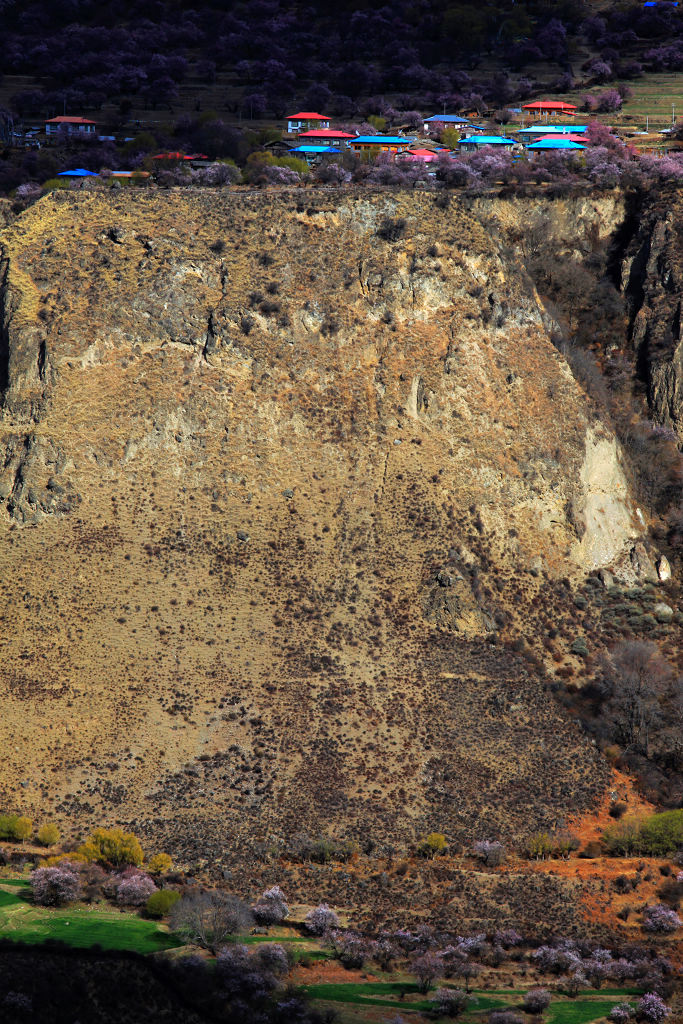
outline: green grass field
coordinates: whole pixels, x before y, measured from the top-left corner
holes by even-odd
[[[41,943],[50,939],[62,941],[74,947],[83,948],[99,945],[106,949],[117,949],[148,953],[180,946],[181,942],[153,922],[145,920],[130,912],[124,912],[109,906],[73,906],[61,908],[43,908],[34,906],[29,899],[29,883],[23,879],[0,879],[0,937],[31,944]],[[277,942],[292,947],[298,961],[308,963],[329,959],[332,955],[329,951],[318,949],[312,940],[304,936],[284,935],[250,935],[235,937],[235,941],[249,945]]]
[[[305,986],[309,998],[329,1003],[390,1007],[401,1012],[424,1012],[431,1008],[430,997],[420,996],[416,983],[395,981],[390,982],[340,983],[324,983]],[[544,1019],[549,1024],[590,1024],[605,1017],[614,1004],[625,1000],[632,990],[621,990],[613,989],[581,996],[574,999],[555,999]],[[484,1014],[493,1009],[515,1005],[521,1001],[521,993],[500,990],[496,991],[476,991],[472,993],[473,1002],[464,1015],[463,1021],[480,1022]]]
[[[402,1010],[425,1011],[430,1009],[431,1002],[423,996],[419,996],[417,985],[413,983],[382,982],[368,982],[366,983],[324,983],[306,986],[306,991],[310,998],[330,1002],[363,1005],[384,1006]],[[499,1001],[491,1000],[489,1008],[504,1004]]]
[[[426,1010],[431,1009],[431,1003],[428,997],[421,996],[415,982],[400,982],[330,983],[314,984],[306,987],[306,991],[311,998],[331,1002],[351,1003],[370,1005],[388,1006],[399,1009]],[[477,992],[472,994],[472,1010],[481,1012],[505,1006],[508,1001],[490,993]]]
[[[575,1000],[559,1001],[552,1004],[548,1012],[547,1020],[548,1024],[589,1024],[605,1016],[616,1002],[624,1001],[624,998],[597,999],[593,997],[583,997]]]
[[[115,949],[146,953],[154,952],[179,946],[180,942],[153,922],[142,919],[133,914],[106,907],[75,906],[60,908],[47,908],[35,907],[25,898],[29,888],[27,882],[2,879],[0,883],[0,938],[31,944],[37,944],[50,940],[62,941],[75,948],[85,948],[98,945],[105,949]]]

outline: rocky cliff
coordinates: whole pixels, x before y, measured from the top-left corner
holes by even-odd
[[[158,836],[183,857],[200,845],[217,857],[240,836],[281,835],[300,829],[405,840],[434,827],[458,837],[523,835],[591,804],[609,779],[601,756],[547,693],[546,679],[519,656],[519,637],[561,621],[575,581],[627,556],[640,532],[616,444],[549,339],[552,323],[524,269],[522,251],[504,241],[481,210],[435,196],[304,192],[250,196],[182,191],[144,194],[53,194],[22,214],[1,236],[0,375],[0,576],[3,802],[60,818],[69,827],[119,819]],[[555,660],[573,661],[567,632]]]
[[[681,304],[683,296],[683,237],[681,225],[681,198],[677,189],[669,188],[655,201],[633,211],[630,239],[622,263],[622,285],[629,302],[630,316],[630,341],[637,355],[640,372],[647,385],[649,405],[655,422],[674,431],[683,441],[683,342],[681,338]]]

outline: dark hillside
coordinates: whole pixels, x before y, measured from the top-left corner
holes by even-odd
[[[683,19],[673,5],[661,3],[656,10],[644,11],[641,3],[615,6],[556,0],[552,2],[445,3],[432,0],[370,8],[353,0],[343,3],[283,4],[279,2],[186,5],[159,2],[147,5],[141,18],[139,4],[105,2],[33,3],[29,6],[10,0],[0,10],[5,82],[0,84],[2,102],[20,115],[32,117],[62,113],[64,105],[113,124],[141,116],[152,123],[182,112],[214,111],[229,118],[282,118],[292,105],[345,117],[377,111],[379,97],[388,98],[399,111],[428,106],[475,110],[518,103],[539,89],[570,87],[573,80],[588,82],[638,76],[642,71],[680,68]]]

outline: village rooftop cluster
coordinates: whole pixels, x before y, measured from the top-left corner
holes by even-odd
[[[589,141],[586,136],[587,126],[567,123],[577,115],[577,106],[568,103],[550,100],[541,100],[521,106],[519,113],[534,119],[535,123],[512,131],[510,135],[490,133],[490,129],[469,119],[453,114],[437,114],[424,119],[422,133],[397,130],[396,134],[364,134],[333,127],[329,115],[306,111],[288,114],[286,130],[281,140],[266,144],[266,148],[274,154],[296,157],[312,167],[327,159],[350,153],[372,159],[380,155],[404,162],[430,164],[444,156],[456,156],[458,152],[473,152],[488,146],[508,150],[516,157],[549,151],[577,153],[585,149]],[[97,135],[97,122],[81,116],[59,115],[44,122],[47,143],[66,138],[109,140],[107,136]],[[205,163],[209,158],[203,153],[164,152],[152,156],[153,160],[164,162],[189,162],[193,167]],[[98,173],[81,167],[60,171],[60,176],[74,178],[96,177]],[[438,143],[445,129],[452,129],[458,134],[457,149]],[[113,177],[149,176],[149,172],[115,171],[110,173]],[[560,117],[566,123],[556,123]]]
[[[404,160],[428,163],[435,161],[442,155],[455,155],[453,150],[435,143],[432,137],[440,136],[446,127],[460,132],[458,143],[459,150],[467,152],[475,151],[485,146],[504,147],[520,154],[525,149],[531,154],[541,151],[575,151],[587,148],[583,136],[587,129],[585,125],[541,123],[514,131],[513,136],[487,134],[484,127],[458,115],[446,114],[434,115],[425,119],[423,126],[424,138],[400,133],[394,135],[384,134],[361,135],[331,128],[331,120],[328,116],[314,112],[298,112],[287,117],[287,135],[282,146],[276,144],[279,149],[313,164],[324,158],[348,150],[358,155],[368,154],[375,155],[384,154]],[[537,117],[576,116],[577,106],[563,102],[544,100],[524,105],[520,112]],[[296,146],[286,145],[292,135],[296,136]]]

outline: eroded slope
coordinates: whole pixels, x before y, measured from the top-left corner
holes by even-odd
[[[72,827],[117,819],[158,835],[181,857],[251,842],[254,836],[318,830],[403,841],[434,827],[463,839],[482,834],[516,836],[554,825],[593,802],[609,776],[598,754],[511,649],[511,639],[538,602],[539,587],[618,559],[637,533],[615,442],[597,420],[549,339],[542,309],[522,270],[470,212],[427,196],[172,193],[117,196],[55,194],[28,210],[2,236],[5,280],[0,349],[6,384],[0,439],[3,748],[2,801],[56,817]]]

